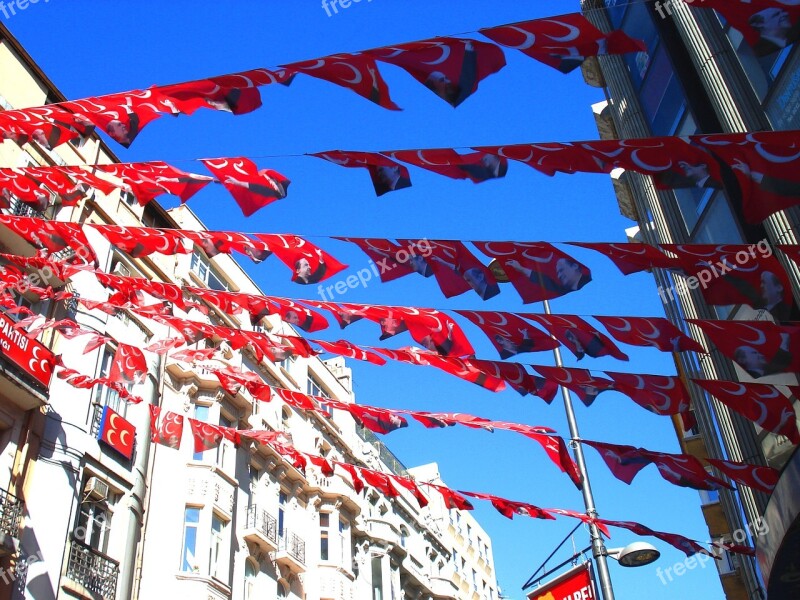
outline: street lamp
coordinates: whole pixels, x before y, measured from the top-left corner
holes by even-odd
[[[639,541],[635,541],[623,548],[617,548],[607,549],[608,556],[617,560],[621,566],[630,567],[635,567],[644,566],[652,563],[660,557],[660,552],[653,546],[645,542]]]
[[[631,544],[614,554],[605,547],[601,533],[596,523],[592,521],[589,526],[592,553],[595,560],[600,588],[604,600],[615,600],[611,579],[606,558],[610,556],[617,559],[624,566],[640,566],[655,561],[660,555],[655,548],[641,542]],[[580,436],[570,394],[565,386],[559,385],[563,401],[577,468],[582,483],[581,488],[587,515],[592,518],[598,516],[584,458],[582,445],[578,442]],[[502,265],[497,259],[493,259],[488,267],[499,283],[506,283],[510,281]],[[556,367],[563,367],[560,348],[556,346],[553,350]],[[549,301],[543,300],[543,306],[546,316],[551,314]],[[530,578],[523,589],[531,582]]]

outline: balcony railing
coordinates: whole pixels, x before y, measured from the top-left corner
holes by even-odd
[[[251,506],[247,512],[247,520],[246,529],[254,529],[261,533],[265,538],[275,544],[277,543],[277,520],[265,510],[260,509],[256,506]]]
[[[357,426],[356,431],[359,437],[366,442],[370,444],[378,450],[380,460],[391,470],[393,474],[401,476],[407,476],[407,470],[405,466],[379,439],[373,432],[366,428]]]
[[[284,551],[291,557],[299,563],[305,565],[305,541],[295,534],[287,530],[279,540],[278,551]]]
[[[21,521],[23,509],[23,505],[21,500],[12,494],[0,488],[0,532],[12,537],[17,537]]]
[[[37,211],[30,205],[25,203],[15,196],[13,196],[9,203],[8,212],[15,216],[33,217],[42,219],[46,218],[44,213]]]
[[[119,572],[119,563],[77,540],[72,539],[66,573],[66,577],[72,581],[81,585],[85,589],[106,599],[113,600],[116,596],[117,579]]]

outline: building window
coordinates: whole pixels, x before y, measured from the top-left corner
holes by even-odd
[[[407,544],[408,536],[408,531],[406,527],[401,525],[400,530],[400,539],[401,547],[406,548]]]
[[[111,514],[108,505],[105,501],[95,501],[89,500],[81,503],[78,521],[78,525],[75,531],[75,538],[94,550],[101,552],[104,554],[108,551],[108,542],[110,531]]]
[[[215,270],[207,259],[196,251],[192,254],[191,265],[191,269],[199,279],[211,289],[219,291],[226,291],[230,288],[225,281]]]
[[[196,557],[198,537],[198,530],[200,515],[200,508],[188,507],[185,509],[184,524],[184,531],[181,555],[181,571],[185,572],[194,573],[198,572],[199,568]]]
[[[714,561],[719,571],[720,575],[724,575],[735,572],[738,568],[738,558],[726,549],[718,547],[714,549],[714,553],[719,560]],[[715,540],[715,542],[723,544],[731,544],[730,540],[722,538]]]
[[[699,494],[701,499],[701,505],[705,506],[719,502],[719,490],[699,490]]]
[[[313,376],[309,376],[307,380],[307,394],[324,398],[330,398],[330,396]],[[333,409],[326,404],[322,404],[321,409],[329,416],[333,416]]]
[[[80,584],[95,595],[113,599],[116,595],[117,579],[119,572],[119,564],[105,554],[108,549],[112,517],[113,495],[109,493],[108,484],[95,477],[89,477],[85,483],[83,498],[78,510],[76,526],[71,539],[65,574],[67,578]]]
[[[227,581],[228,564],[227,539],[227,523],[215,514],[212,517],[212,522],[210,546],[209,569],[210,576],[221,581]]]
[[[217,466],[224,470],[230,466],[229,464],[235,460],[235,448],[230,440],[223,438],[217,448]],[[235,428],[235,422],[221,415],[219,421],[220,427]]]
[[[93,403],[94,409],[91,427],[91,435],[96,436],[99,430],[103,409],[107,406],[125,418],[127,409],[127,403],[122,399],[117,391],[105,385],[99,385],[95,387]],[[106,346],[103,351],[97,377],[102,378],[109,375],[116,350]],[[125,388],[129,390],[132,388],[132,384],[125,384]]]
[[[338,526],[339,530],[339,544],[341,565],[348,569],[350,568],[351,563],[350,540],[350,526],[348,521],[340,517]]]
[[[372,581],[372,600],[383,600],[383,593],[382,562],[381,557],[372,557],[371,561]]]
[[[330,529],[330,513],[319,513],[320,535],[320,560],[326,561],[330,560],[330,549],[329,545]]]
[[[284,535],[284,528],[285,512],[286,506],[288,499],[287,495],[282,489],[279,493],[278,520],[278,535],[281,539]]]
[[[244,600],[256,600],[256,578],[258,570],[257,569],[251,560],[247,560],[245,566],[245,579]]]
[[[248,508],[255,505],[258,498],[260,481],[262,473],[260,469],[251,464],[249,467],[249,483]]]
[[[209,419],[209,407],[202,405],[194,405],[194,419],[201,422],[208,423]],[[193,460],[198,461],[203,461],[204,452],[199,450],[199,452],[195,451],[193,455]]]

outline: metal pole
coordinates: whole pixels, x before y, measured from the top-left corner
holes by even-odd
[[[561,384],[560,389],[562,395],[576,462],[582,483],[582,490],[586,513],[590,518],[598,516],[584,459],[582,444],[574,440],[581,439],[575,417],[570,394],[566,387]],[[593,553],[597,566],[597,572],[603,600],[614,600],[614,595],[607,563],[607,551],[599,530],[595,524],[590,523],[590,534]],[[556,347],[553,351],[556,367],[563,367],[560,348]],[[546,299],[543,303],[545,314],[551,315],[549,303]]]

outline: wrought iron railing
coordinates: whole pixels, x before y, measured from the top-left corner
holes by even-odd
[[[13,537],[17,537],[21,521],[23,509],[22,501],[14,495],[0,488],[0,532]]]
[[[305,542],[297,535],[285,529],[283,536],[280,537],[278,548],[279,551],[285,551],[293,558],[303,565],[305,564]]]
[[[46,218],[44,213],[37,211],[30,205],[25,203],[15,196],[13,196],[10,201],[8,210],[10,214],[16,216],[33,217],[42,219]]]
[[[380,460],[390,469],[393,474],[403,476],[407,476],[407,470],[405,466],[379,439],[372,431],[364,427],[356,426],[356,431],[359,437],[366,442],[371,444],[378,451]]]
[[[251,506],[247,512],[247,529],[255,529],[264,535],[270,542],[277,543],[277,522],[276,518],[269,514],[266,510],[260,509],[256,506]]]
[[[72,539],[66,573],[67,578],[81,585],[87,590],[99,595],[103,598],[111,600],[116,597],[117,580],[119,572],[119,563],[100,552],[84,544],[76,539]]]

